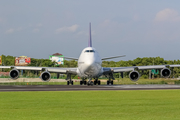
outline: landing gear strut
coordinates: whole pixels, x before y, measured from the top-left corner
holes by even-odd
[[[107,81],[107,85],[111,85],[109,84],[113,85],[113,81],[114,79],[113,74],[109,74],[109,80]],[[112,79],[112,80],[111,81],[111,79]]]
[[[90,85],[93,86],[93,82],[92,80],[91,82],[92,78],[89,78],[87,85],[90,86]]]
[[[71,80],[72,81],[67,81],[67,85],[71,84],[72,85],[73,85],[73,81]]]
[[[111,85],[109,84],[113,85],[113,80],[108,80],[107,83],[107,85]]]
[[[68,80],[70,81],[67,81],[67,85],[71,85],[69,84],[73,85],[73,82],[71,78],[71,74],[67,74],[67,76],[66,80]]]
[[[88,81],[88,84],[86,85],[91,86],[89,85],[93,86],[93,81]]]

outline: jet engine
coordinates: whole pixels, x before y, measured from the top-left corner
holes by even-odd
[[[50,73],[46,71],[42,73],[40,77],[41,79],[42,80],[47,82],[50,81],[51,77]]]
[[[19,71],[16,69],[12,69],[9,74],[11,78],[12,79],[14,80],[18,79],[19,75]]]
[[[136,71],[132,71],[131,73],[130,71],[129,77],[131,81],[136,82],[139,78],[140,76],[138,72]]]
[[[171,70],[167,68],[163,68],[161,71],[161,76],[166,77],[164,78],[168,78],[171,74]]]

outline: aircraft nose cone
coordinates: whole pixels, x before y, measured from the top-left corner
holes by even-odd
[[[84,73],[88,75],[93,73],[95,68],[95,63],[92,61],[86,61],[85,64]]]
[[[90,66],[94,64],[94,61],[87,61],[85,62],[86,66]]]

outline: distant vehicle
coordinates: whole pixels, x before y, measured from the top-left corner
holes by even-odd
[[[48,67],[40,67],[20,66],[0,66],[0,68],[10,68],[12,69],[9,74],[12,79],[18,79],[19,75],[19,70],[28,70],[43,71],[41,74],[40,78],[44,81],[50,81],[51,77],[51,74],[49,73],[67,74],[67,79],[66,77],[67,83],[68,86],[69,84],[73,85],[73,81],[72,80],[71,75],[78,75],[82,80],[80,81],[80,85],[97,85],[95,84],[99,85],[101,84],[99,79],[98,81],[98,78],[103,75],[104,75],[108,78],[107,83],[107,85],[113,85],[113,79],[114,81],[113,73],[128,72],[130,72],[129,76],[130,80],[135,81],[137,81],[138,80],[140,76],[139,72],[134,69],[138,69],[137,70],[157,69],[161,70],[161,76],[166,78],[170,76],[171,74],[171,72],[169,68],[166,67],[180,67],[180,65],[164,65],[146,66],[142,66],[122,67],[102,67],[102,61],[104,60],[122,57],[126,56],[125,55],[121,56],[110,57],[104,58],[101,59],[96,49],[92,47],[91,32],[91,22],[89,25],[89,36],[90,36],[88,45],[89,46],[82,50],[82,51],[79,58],[75,58],[63,57],[66,59],[71,59],[78,60],[78,67],[76,68],[68,68]],[[92,80],[94,77],[94,83]]]

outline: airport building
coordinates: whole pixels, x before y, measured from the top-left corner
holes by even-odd
[[[63,66],[64,62],[64,56],[63,55],[59,53],[55,53],[55,54],[49,56],[49,58],[52,62],[53,61],[57,62],[57,65],[61,65],[62,64]]]

